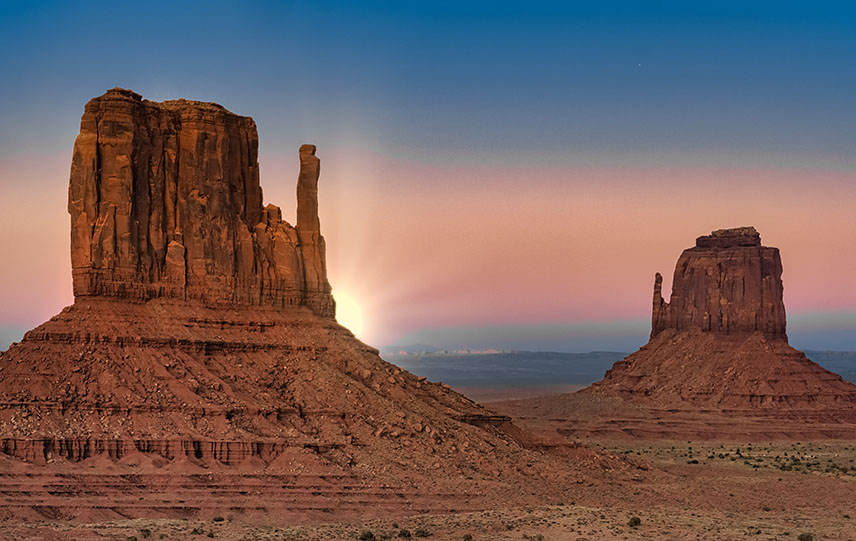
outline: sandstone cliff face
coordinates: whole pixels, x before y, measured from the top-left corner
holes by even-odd
[[[715,231],[710,235],[698,237],[695,247],[684,250],[676,265],[670,302],[665,302],[661,294],[662,276],[658,273],[655,278],[651,338],[667,329],[683,330],[694,328],[720,334],[749,333],[757,331],[772,339],[786,339],[786,320],[783,300],[782,265],[778,248],[762,247],[760,236],[753,226]]]
[[[210,304],[235,303],[276,306],[307,305],[320,315],[332,318],[335,308],[326,274],[325,250],[318,219],[317,186],[320,165],[312,144],[300,147],[301,170],[298,181],[298,223],[296,228],[282,220],[280,209],[272,204],[262,209],[262,192],[259,182],[257,129],[252,118],[238,116],[215,104],[181,100],[155,103],[127,90],[114,89],[87,103],[74,149],[69,188],[69,211],[72,223],[71,252],[75,297],[102,296],[145,300],[160,297],[201,300]]]

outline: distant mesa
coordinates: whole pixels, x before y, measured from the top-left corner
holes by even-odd
[[[696,246],[683,251],[675,268],[670,302],[666,303],[661,295],[662,277],[659,273],[655,276],[651,339],[666,329],[684,330],[694,328],[719,334],[731,334],[745,332],[759,332],[771,339],[787,339],[785,329],[785,310],[783,302],[782,265],[778,248],[762,247],[759,233],[752,226],[714,231],[711,235],[697,237]]]
[[[783,410],[806,410],[833,415],[842,411],[849,415],[856,413],[856,386],[815,364],[788,344],[782,280],[782,263],[778,248],[762,246],[759,234],[753,226],[718,230],[697,239],[694,247],[685,249],[677,261],[669,303],[662,298],[662,275],[655,276],[650,341],[637,352],[616,363],[603,379],[582,392],[616,394],[652,405],[670,407],[691,407],[706,406],[724,409]]]

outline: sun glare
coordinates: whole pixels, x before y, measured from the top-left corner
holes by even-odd
[[[338,291],[333,294],[336,302],[336,320],[343,326],[347,328],[357,337],[362,339],[364,335],[364,321],[362,312],[359,305],[354,298],[345,292]]]

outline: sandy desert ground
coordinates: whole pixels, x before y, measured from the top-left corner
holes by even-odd
[[[141,519],[90,524],[53,521],[0,524],[0,539],[202,539],[247,540],[256,539],[315,540],[399,539],[422,537],[455,540],[587,540],[682,539],[843,540],[856,539],[856,442],[833,441],[728,443],[681,441],[589,441],[585,444],[605,453],[622,456],[645,469],[645,474],[614,486],[580,487],[577,499],[538,507],[515,507],[514,502],[477,512],[380,517],[355,521],[335,521],[295,524],[292,518],[280,520],[275,516],[245,516],[226,513],[205,520]]]

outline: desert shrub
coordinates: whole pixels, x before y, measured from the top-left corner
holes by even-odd
[[[463,536],[463,541],[473,541],[473,538],[471,534],[467,534]]]
[[[375,539],[375,538],[374,534],[370,531],[366,530],[361,533],[358,539],[361,541],[371,541]]]
[[[809,533],[803,533],[798,536],[798,541],[813,541],[813,535]]]
[[[413,534],[416,537],[425,538],[423,537],[428,537],[432,534],[426,529],[421,527],[415,530]]]
[[[141,537],[145,539],[150,537],[151,535],[151,530],[150,530],[146,528],[142,528],[141,530],[140,528],[140,533]]]
[[[195,528],[189,533],[192,535],[201,535],[205,532],[200,528]]]
[[[635,528],[641,525],[641,520],[639,517],[635,516],[628,521],[628,526]]]
[[[224,517],[220,516],[217,516],[213,518],[214,523],[215,522],[221,522],[225,521]]]
[[[410,531],[406,529],[401,529],[398,534],[399,539],[400,538],[411,538],[412,536]]]

